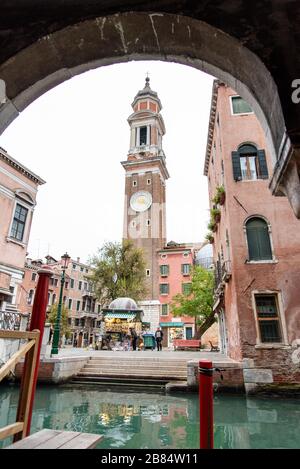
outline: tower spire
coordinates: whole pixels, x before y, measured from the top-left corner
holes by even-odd
[[[145,88],[148,87],[150,88],[150,81],[149,72],[146,72],[145,87]]]

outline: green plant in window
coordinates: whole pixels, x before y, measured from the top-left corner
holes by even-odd
[[[211,220],[208,225],[208,230],[212,232],[216,232],[217,228],[217,224],[216,222]]]
[[[209,232],[205,237],[206,240],[211,244],[215,243],[214,242],[214,236],[212,232]]]
[[[224,205],[225,201],[225,190],[224,186],[217,186],[216,190],[216,194],[214,198],[213,197],[213,201],[215,204]]]
[[[221,211],[218,209],[214,209],[216,208],[212,209],[211,210],[211,219],[212,223],[219,223],[221,218]]]

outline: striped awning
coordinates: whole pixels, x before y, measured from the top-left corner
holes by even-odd
[[[135,313],[119,313],[115,312],[117,313],[109,313],[105,314],[105,319],[128,319],[132,320],[135,319],[136,315]]]
[[[160,327],[172,327],[179,328],[184,326],[184,323],[182,322],[161,322],[160,325]]]

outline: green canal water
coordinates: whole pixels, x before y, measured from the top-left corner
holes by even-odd
[[[176,394],[168,395],[142,392],[138,393],[125,391],[119,392],[113,390],[100,390],[94,387],[82,388],[44,386],[37,389],[32,422],[32,432],[45,428],[103,434],[104,438],[97,448],[138,449],[136,448],[157,449],[161,448],[196,449],[199,443],[198,404],[197,394]],[[217,395],[214,400],[215,427],[215,448],[300,448],[300,400],[284,399],[258,399],[239,396]],[[0,386],[0,428],[15,421],[16,410],[18,399],[18,388],[14,386]],[[7,445],[10,440],[6,440],[2,445]]]

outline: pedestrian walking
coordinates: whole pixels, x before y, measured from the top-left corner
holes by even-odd
[[[132,342],[132,347],[135,352],[136,349],[137,341],[138,337],[136,332],[134,328],[129,328]]]
[[[162,351],[162,347],[163,333],[160,327],[158,327],[155,333],[155,338],[157,346],[157,351]]]

